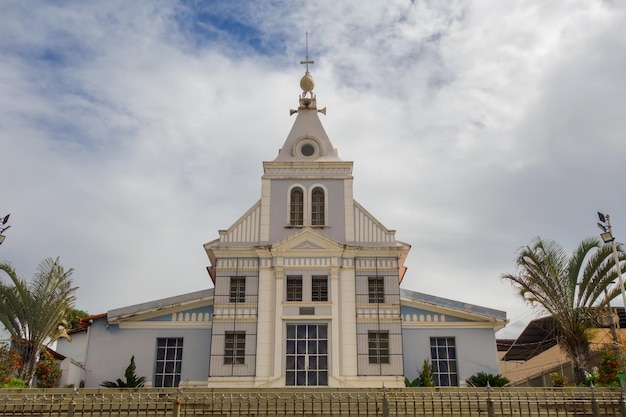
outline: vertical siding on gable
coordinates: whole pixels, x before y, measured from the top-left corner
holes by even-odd
[[[395,232],[388,230],[379,222],[359,205],[355,201],[354,208],[354,226],[355,224],[354,239],[355,242],[366,242],[389,243],[395,242]]]
[[[258,203],[243,216],[229,229],[226,231],[220,233],[220,241],[226,243],[241,242],[254,243],[259,241],[260,231],[261,205]]]

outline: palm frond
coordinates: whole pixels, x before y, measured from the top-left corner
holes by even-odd
[[[47,258],[39,264],[32,280],[28,282],[20,278],[12,267],[7,264],[0,264],[0,269],[4,271],[13,285],[0,284],[0,320],[5,326],[21,350],[23,365],[20,371],[25,381],[30,381],[34,372],[34,365],[40,349],[62,335],[59,331],[59,325],[64,323],[68,309],[73,307],[77,288],[72,286],[71,274],[73,270],[65,271],[58,259]]]
[[[515,273],[502,274],[501,278],[509,281],[523,299],[532,306],[551,315],[559,327],[555,334],[577,369],[586,366],[590,350],[589,341],[590,335],[589,330],[596,320],[598,309],[606,306],[621,293],[621,287],[611,285],[619,278],[611,245],[601,244],[598,239],[592,238],[583,240],[569,257],[557,242],[537,237],[531,241],[530,245],[520,248],[517,255]],[[620,244],[618,248],[620,265],[626,261],[626,256]]]

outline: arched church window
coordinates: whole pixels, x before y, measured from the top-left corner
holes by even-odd
[[[315,187],[312,192],[311,201],[311,213],[312,225],[325,225],[325,199],[324,190],[320,187]]]
[[[298,187],[291,189],[290,202],[290,225],[295,226],[299,225],[303,225],[304,203],[304,194],[302,189]]]

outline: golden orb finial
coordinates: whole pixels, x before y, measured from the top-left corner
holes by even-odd
[[[306,58],[304,61],[300,61],[300,64],[306,65],[305,75],[301,78],[300,82],[300,86],[303,91],[303,98],[308,93],[312,98],[313,93],[312,92],[314,88],[314,82],[312,77],[309,72],[309,64],[314,64],[315,61],[309,60],[308,47],[308,32],[306,32]]]

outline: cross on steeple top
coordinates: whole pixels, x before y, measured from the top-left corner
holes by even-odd
[[[309,74],[309,64],[314,64],[314,61],[310,60],[309,61],[308,48],[308,32],[306,32],[306,60],[302,61],[300,61],[300,64],[306,65],[306,74]]]

